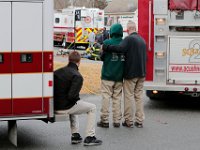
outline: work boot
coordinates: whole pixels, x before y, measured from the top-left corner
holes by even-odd
[[[84,146],[92,146],[101,145],[102,143],[102,141],[97,139],[95,136],[90,137],[92,136],[87,136],[84,141]]]
[[[113,127],[118,128],[120,127],[120,123],[113,123]]]
[[[71,137],[71,143],[73,144],[77,144],[82,142],[82,138],[79,133],[73,133]]]
[[[133,126],[134,128],[133,123],[130,123],[126,120],[121,124],[124,126],[129,128],[133,128]]]
[[[100,127],[105,128],[109,128],[109,123],[105,123],[101,121],[99,121],[98,123],[97,121],[97,126]]]
[[[135,122],[134,125],[138,128],[143,128],[143,124],[141,123]]]

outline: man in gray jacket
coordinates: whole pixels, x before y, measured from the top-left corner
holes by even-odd
[[[103,45],[103,49],[104,51],[117,52],[123,52],[125,55],[125,61],[124,78],[124,82],[123,86],[124,92],[124,121],[122,125],[128,127],[133,127],[133,118],[135,118],[135,126],[141,128],[143,127],[144,116],[143,105],[142,97],[143,93],[143,86],[146,74],[146,44],[144,40],[141,36],[136,33],[136,26],[134,22],[130,21],[129,21],[127,25],[127,31],[129,35],[119,44],[121,45]],[[135,112],[135,116],[134,117],[133,108],[133,100],[135,100],[135,104],[136,108]]]

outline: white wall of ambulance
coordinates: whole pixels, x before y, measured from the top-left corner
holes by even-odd
[[[10,53],[11,59],[11,66],[7,66],[8,68],[11,67],[10,73],[6,73],[0,74],[0,99],[6,99],[11,101],[11,111],[9,117],[13,110],[15,100],[12,99],[27,99],[36,98],[53,97],[53,87],[48,85],[49,81],[53,81],[53,72],[45,72],[43,68],[45,64],[43,56],[43,53],[48,52],[53,52],[53,36],[52,38],[53,30],[53,4],[52,0],[12,0],[0,0],[0,18],[1,22],[0,27],[0,53],[3,55]],[[37,72],[27,72],[20,71],[22,72],[13,72],[21,68],[17,68],[17,64],[23,64],[22,60],[14,59],[15,55],[30,54],[34,53],[41,53],[41,62],[35,62],[36,59],[34,55],[30,63],[38,63],[39,67],[41,65],[42,70]],[[31,110],[34,114],[34,112],[43,113],[43,99],[41,105],[41,110],[36,109]],[[30,111],[26,118],[32,117]],[[25,103],[29,101],[24,101]],[[24,111],[24,116],[26,113]],[[47,115],[43,117],[47,117]]]

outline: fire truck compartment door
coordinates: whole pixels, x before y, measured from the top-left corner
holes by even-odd
[[[43,53],[43,3],[39,2],[13,2],[12,5],[12,54],[13,62],[12,66],[13,70],[12,79],[12,85],[13,107],[13,114],[39,114],[43,112],[43,97],[42,93],[43,93],[42,89],[43,85],[42,76],[43,71],[42,67],[43,63],[42,59]]]
[[[177,36],[175,37],[169,37],[168,59],[168,73],[167,78],[168,83],[177,84],[200,84],[200,37],[195,36],[181,37]]]
[[[11,3],[5,2],[0,2],[0,115],[11,114],[12,110],[11,91]],[[5,15],[6,13],[6,17]]]

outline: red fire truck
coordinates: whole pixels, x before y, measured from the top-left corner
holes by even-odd
[[[145,87],[147,94],[150,98],[154,98],[167,95],[174,94],[178,94],[189,95],[195,97],[200,97],[200,26],[200,0],[139,0],[138,3],[138,28],[139,33],[146,41],[148,47],[147,52],[148,57],[147,60],[147,73]]]
[[[0,0],[0,21],[1,19],[0,28],[0,121],[8,121],[8,128],[9,138],[13,144],[17,145],[17,120],[32,119],[48,120],[54,116],[53,109],[53,0],[4,0]]]

